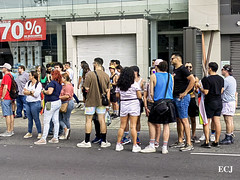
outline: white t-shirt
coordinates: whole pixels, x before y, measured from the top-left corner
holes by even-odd
[[[66,70],[69,74],[69,76],[71,81],[71,83],[74,77],[74,71],[70,68]]]
[[[33,97],[32,95],[27,95],[26,100],[28,102],[32,102],[41,101],[41,95],[42,85],[39,81],[36,88],[35,84],[36,85],[35,83],[32,87],[32,83],[28,84],[30,83],[28,82],[30,81],[28,81],[25,86],[25,88],[29,91],[34,91]],[[27,85],[29,84],[29,86]]]

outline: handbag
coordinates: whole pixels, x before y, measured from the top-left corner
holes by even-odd
[[[166,87],[164,99],[160,99],[160,100],[157,101],[155,106],[154,109],[159,115],[162,115],[166,113],[169,109],[169,108],[168,104],[167,104],[169,100],[167,99],[165,99],[166,97],[166,95],[169,83],[169,75],[168,73],[168,78],[167,85]]]
[[[102,88],[100,84],[98,76],[96,72],[96,71],[93,72],[96,74],[98,85],[102,100],[102,105],[104,106],[108,106],[109,104],[109,102],[106,94],[103,94]]]
[[[67,111],[68,106],[69,102],[65,102],[67,103],[62,103],[60,110],[61,113],[66,113]]]

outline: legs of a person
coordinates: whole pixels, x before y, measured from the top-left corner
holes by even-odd
[[[26,111],[28,119],[28,132],[31,133],[32,133],[33,123],[33,119],[31,107],[31,103],[27,103],[26,106]]]
[[[48,133],[51,119],[52,119],[53,114],[53,110],[52,109],[49,111],[45,110],[47,109],[45,107],[44,114],[44,118],[43,122],[44,126],[43,131],[42,139],[46,140]]]
[[[226,133],[228,134],[232,134],[234,130],[233,120],[233,116],[225,115],[224,114],[224,118],[226,125]]]
[[[11,132],[11,117],[9,116],[5,116],[6,122],[7,132]]]
[[[186,140],[187,144],[191,145],[191,140],[190,125],[188,119],[189,118],[185,118],[181,119],[182,122],[184,127],[184,131],[186,136]]]
[[[97,118],[97,114],[93,115],[95,116],[93,119],[93,120],[95,127],[96,136],[99,140],[101,138],[100,125],[100,124]]]
[[[73,97],[78,105],[78,103],[80,103],[79,99],[78,98],[75,93],[74,93]]]
[[[196,118],[194,117],[190,117],[191,122],[192,136],[192,137],[196,136]]]
[[[26,102],[27,104],[26,100],[26,96],[25,95],[21,97],[23,106],[24,113],[24,117],[27,117],[26,110]]]
[[[123,116],[125,117],[120,117],[120,127],[118,131],[117,143],[120,143],[125,130],[128,123],[128,116]]]
[[[216,131],[215,135],[215,139],[216,137],[215,142],[219,142],[220,135],[221,133],[221,129],[220,116],[214,116],[213,119],[212,118],[215,128],[215,133]]]
[[[36,101],[38,102],[31,103],[31,111],[32,117],[35,123],[38,133],[42,133],[41,126],[40,117],[39,119],[39,114],[41,110],[41,101]]]
[[[178,140],[179,143],[183,143],[184,133],[184,127],[182,122],[181,119],[177,118],[177,126]]]
[[[70,119],[71,113],[74,108],[74,104],[73,100],[70,100],[68,106],[66,114],[66,123],[67,129],[70,129]]]
[[[215,128],[215,125],[213,121],[211,123],[211,130],[213,131],[217,130]]]
[[[131,134],[133,142],[134,147],[137,143],[137,126],[136,128],[138,119],[139,116],[129,116],[130,124]]]
[[[156,130],[155,142],[159,143],[160,142],[161,130],[161,126],[162,125],[158,124],[155,126]]]
[[[157,127],[156,129],[156,124],[154,124],[150,122],[148,122],[149,128],[149,136],[150,140],[153,139],[155,140],[156,136],[157,131],[156,133],[156,131]]]
[[[203,130],[205,137],[205,141],[207,145],[209,142],[209,127],[210,119],[208,119],[208,124],[204,125],[203,126]]]
[[[18,96],[16,100],[17,104],[17,108],[16,113],[17,117],[22,117],[23,104],[21,96],[22,95]]]
[[[141,114],[139,117],[138,115],[136,128],[137,132],[140,132],[141,126],[140,120],[141,118]]]
[[[168,142],[169,138],[170,132],[169,124],[163,124],[163,142]]]
[[[54,101],[53,103],[53,107],[52,105],[53,109],[53,113],[52,120],[54,124],[54,134],[53,138],[58,139],[59,127],[59,112],[61,105],[60,100],[58,101]]]
[[[86,119],[85,130],[85,141],[87,144],[90,140],[90,136],[92,128],[92,121],[93,115],[86,115]]]

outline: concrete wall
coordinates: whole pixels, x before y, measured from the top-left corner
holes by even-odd
[[[130,34],[136,34],[137,58],[137,65],[139,66],[141,74],[144,79],[147,79],[148,75],[149,60],[148,41],[148,21],[143,19],[130,19],[128,20],[119,20],[97,21],[92,21],[70,22],[66,22],[66,30],[67,52],[67,61],[72,62],[74,72],[77,74],[77,71],[80,64],[77,60],[77,36],[100,35],[107,35]],[[74,78],[74,83],[77,84],[77,75]]]

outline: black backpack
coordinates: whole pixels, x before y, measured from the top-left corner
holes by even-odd
[[[35,89],[36,89],[39,82],[37,81],[35,84]],[[32,81],[29,81],[28,83],[28,87],[29,87]]]
[[[9,94],[12,99],[17,99],[19,91],[18,92],[18,87],[16,82],[10,74],[6,74],[8,75],[9,75],[9,76],[11,79],[12,80],[10,90],[8,89]]]

